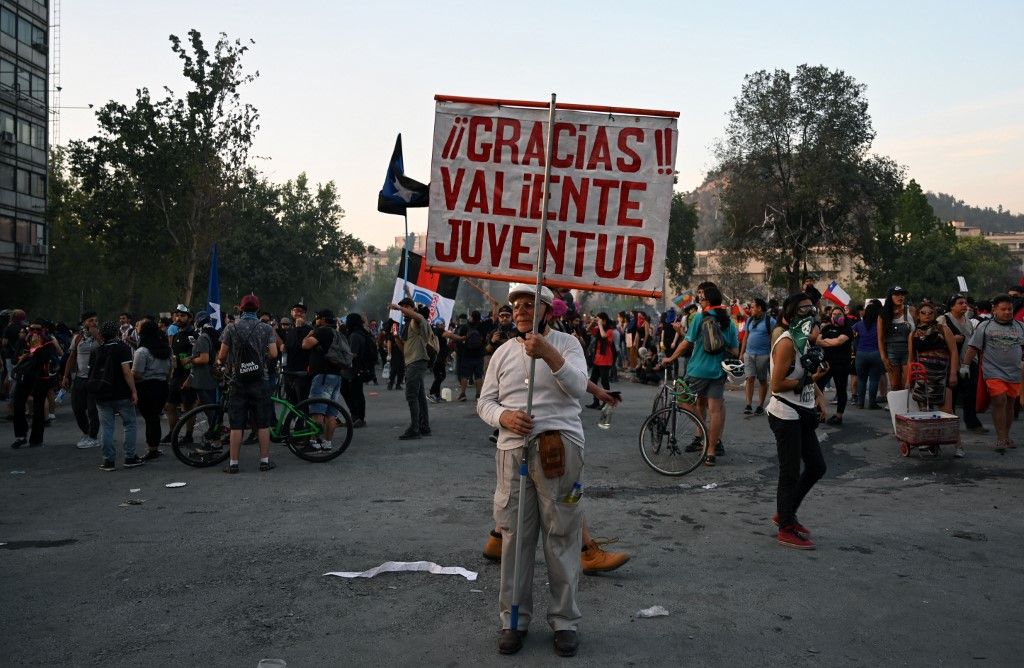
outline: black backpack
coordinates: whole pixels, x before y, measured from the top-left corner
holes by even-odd
[[[95,363],[91,365],[88,379],[86,383],[86,388],[88,392],[93,394],[96,399],[103,400],[108,398],[113,387],[114,379],[112,373],[112,362],[113,358],[111,349],[115,344],[104,344],[106,349],[98,349],[95,354],[98,359],[101,350],[104,355],[104,362],[102,365]]]
[[[465,348],[467,353],[482,353],[484,349],[483,337],[478,328],[473,327],[469,327],[466,337]]]
[[[365,330],[359,329],[354,332],[352,336],[358,339],[359,345],[357,346],[358,350],[355,361],[359,371],[372,371],[375,367],[378,360],[378,356],[375,343],[372,337]],[[355,341],[350,342],[355,344]]]
[[[704,313],[700,327],[701,343],[706,354],[713,355],[718,354],[724,350],[726,346],[722,328],[716,316],[712,314]]]
[[[235,370],[235,381],[242,383],[251,383],[263,380],[263,359],[251,340],[259,327],[257,326],[252,327],[247,337],[242,343],[236,357]]]

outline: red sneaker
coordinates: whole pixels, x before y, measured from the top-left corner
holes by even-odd
[[[777,536],[777,542],[784,546],[796,549],[807,550],[815,549],[815,544],[809,539],[796,530],[795,525],[788,525],[779,529]]]
[[[810,535],[811,531],[802,525],[798,522],[794,522],[794,524],[796,531],[802,534],[806,535]],[[775,513],[772,517],[772,521],[775,526],[778,527],[780,518],[779,513]]]

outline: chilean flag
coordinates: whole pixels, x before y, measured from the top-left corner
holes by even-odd
[[[836,281],[832,281],[823,295],[827,299],[842,307],[846,307],[851,300],[851,296],[841,288]]]
[[[432,323],[438,316],[450,325],[459,283],[459,277],[440,274],[427,269],[425,259],[420,255],[409,251],[408,256],[408,283],[403,278],[405,274],[404,257],[399,263],[393,297],[393,304],[406,297],[410,298],[417,304],[427,305]],[[397,321],[401,319],[401,311],[391,311],[391,317]]]

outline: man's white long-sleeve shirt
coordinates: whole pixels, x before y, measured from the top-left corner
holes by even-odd
[[[576,337],[548,328],[545,338],[563,357],[564,363],[558,372],[553,372],[544,360],[538,358],[536,365],[532,412],[534,423],[531,438],[545,431],[558,430],[582,447],[584,435],[580,417],[581,401],[587,394],[587,373],[584,352]],[[500,426],[500,416],[506,410],[526,410],[530,359],[524,349],[524,339],[516,337],[503,344],[491,358],[477,406],[478,415],[491,426],[499,429],[498,449],[508,450],[523,446],[523,437]]]

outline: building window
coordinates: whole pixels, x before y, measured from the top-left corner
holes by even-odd
[[[45,198],[46,192],[46,179],[44,175],[36,173],[31,173],[31,195],[40,198]]]
[[[31,44],[35,47],[46,47],[46,35],[44,30],[32,24],[31,29]]]
[[[46,84],[44,78],[33,75],[31,77],[31,84],[32,86],[30,96],[40,102],[45,102]]]
[[[18,193],[29,195],[30,191],[30,172],[22,169],[16,169],[16,189]]]
[[[18,243],[32,243],[32,236],[33,228],[31,224],[26,221],[16,221],[16,236],[15,241]]]
[[[10,114],[5,112],[0,112],[0,132],[10,133],[10,138],[12,142],[14,141],[15,121],[14,117]]]
[[[3,7],[0,11],[0,31],[12,37],[16,37],[16,32],[17,20],[15,14],[10,10]]]
[[[16,82],[16,68],[13,62],[11,62],[5,59],[0,59],[0,85],[9,89],[13,89]]]
[[[31,144],[31,123],[21,119],[17,119],[17,139],[19,143],[27,145]]]
[[[0,216],[0,241],[10,242],[14,240],[15,226],[14,221],[12,218],[4,216]]]
[[[31,124],[31,145],[36,148],[41,149],[45,149],[45,129],[42,125]]]
[[[19,68],[16,73],[16,87],[20,93],[27,95],[29,93],[31,86],[31,77],[28,71]]]
[[[13,166],[6,164],[0,164],[0,189],[11,191],[15,190],[15,169]]]
[[[36,223],[35,228],[35,235],[34,242],[37,244],[45,244],[46,240],[45,229],[46,231],[45,225]]]

